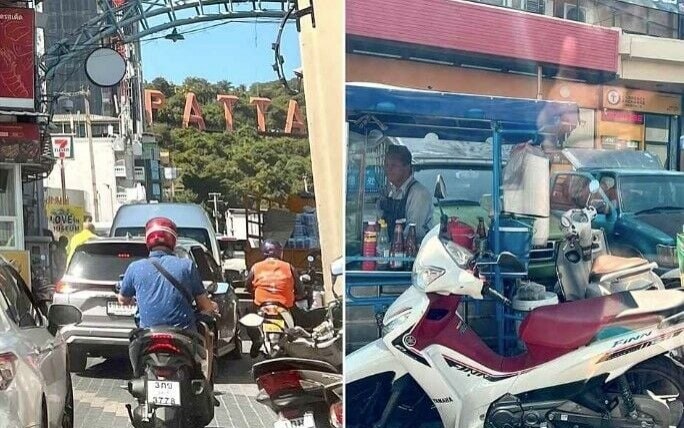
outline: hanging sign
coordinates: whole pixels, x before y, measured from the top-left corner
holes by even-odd
[[[73,140],[72,136],[53,136],[51,138],[53,155],[55,158],[62,159],[66,158],[71,159],[73,158]]]
[[[57,236],[64,236],[71,237],[81,231],[84,214],[84,207],[73,205],[67,205],[47,204],[48,228]]]

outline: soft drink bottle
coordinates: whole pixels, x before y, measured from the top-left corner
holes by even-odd
[[[395,225],[392,244],[390,253],[391,257],[404,257],[405,255],[404,249],[403,228],[403,220],[396,220]],[[394,270],[401,270],[403,267],[403,261],[397,260],[392,260],[390,264],[390,268]]]
[[[362,249],[362,257],[376,257],[377,239],[377,230],[375,221],[369,221],[364,229]],[[376,261],[362,261],[362,271],[371,271],[375,270],[376,266]]]
[[[416,227],[415,223],[409,223],[407,237],[405,247],[405,252],[407,257],[415,258],[417,254],[418,250],[416,232]],[[412,267],[412,262],[407,266],[410,270]]]

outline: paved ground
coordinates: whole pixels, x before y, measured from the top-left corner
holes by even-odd
[[[89,359],[89,366],[84,373],[72,375],[75,401],[75,428],[117,428],[131,426],[124,405],[135,401],[126,390],[120,388],[131,376],[128,360],[113,360]],[[277,417],[270,409],[256,401],[257,387],[253,382],[250,373],[252,362],[248,355],[243,355],[243,360],[230,360],[222,359],[219,364],[219,372],[215,389],[223,394],[218,397],[221,406],[215,409],[215,418],[210,427],[217,428],[271,428]]]

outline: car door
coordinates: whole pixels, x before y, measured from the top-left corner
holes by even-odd
[[[67,391],[66,345],[60,335],[53,336],[47,329],[47,321],[41,314],[31,296],[29,289],[15,270],[6,265],[0,265],[0,284],[3,284],[2,291],[5,298],[11,309],[11,320],[17,328],[17,331],[26,347],[27,351],[44,383],[45,392],[49,415],[61,415]]]

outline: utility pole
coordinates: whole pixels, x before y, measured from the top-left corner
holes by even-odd
[[[91,120],[89,99],[90,95],[90,89],[80,91],[84,95],[85,105],[86,133],[88,140],[90,161],[91,177],[94,212],[94,219],[97,223],[99,220],[99,209],[97,189],[97,185],[95,167],[94,152],[92,132],[92,124]]]
[[[211,192],[207,196],[213,197],[214,209],[213,215],[214,215],[216,233],[219,233],[218,212],[218,197],[221,196],[221,193]]]

